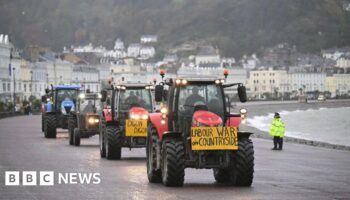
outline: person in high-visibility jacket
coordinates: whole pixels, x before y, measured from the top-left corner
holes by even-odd
[[[280,117],[280,115],[279,113],[275,113],[270,130],[270,135],[273,136],[273,140],[274,148],[273,146],[272,150],[282,150],[283,144],[283,139],[285,131],[285,126]]]

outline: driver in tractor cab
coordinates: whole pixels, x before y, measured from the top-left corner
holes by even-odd
[[[192,89],[192,94],[186,99],[185,104],[187,106],[197,106],[195,105],[199,102],[203,102],[203,104],[205,103],[205,99],[200,95],[199,94],[199,88],[196,86],[195,85]]]
[[[134,91],[131,91],[129,96],[125,99],[125,102],[130,105],[134,104],[138,104],[138,98],[135,94]]]
[[[88,100],[88,104],[86,106],[83,111],[83,113],[90,113],[94,112],[94,105],[92,104],[92,100]]]

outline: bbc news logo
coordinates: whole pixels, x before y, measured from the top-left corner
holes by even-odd
[[[18,171],[5,171],[5,186],[21,186],[19,185],[27,186],[51,186],[55,185],[55,183],[60,185],[63,184],[100,184],[101,182],[100,173],[57,173],[56,176],[57,179],[55,179],[55,173],[52,171],[38,171],[40,172],[32,171],[24,171],[21,173]]]

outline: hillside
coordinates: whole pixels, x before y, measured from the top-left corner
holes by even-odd
[[[298,50],[309,52],[316,52],[323,48],[350,45],[350,13],[343,10],[343,0],[214,0],[79,0],[0,0],[0,33],[11,34],[13,42],[21,47],[28,44],[37,44],[60,49],[64,46],[92,43],[96,45],[100,44],[112,47],[114,41],[118,36],[127,42],[137,42],[141,34],[157,34],[159,38],[159,45],[164,48],[179,44],[188,40],[207,40],[220,47],[224,55],[239,56],[281,42],[286,42],[297,45]]]

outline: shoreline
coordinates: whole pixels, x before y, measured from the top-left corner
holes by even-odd
[[[285,111],[308,110],[310,109],[317,110],[321,108],[329,108],[350,107],[350,100],[328,100],[330,101],[322,102],[312,101],[308,103],[300,103],[296,101],[285,101],[273,102],[275,101],[267,102],[256,102],[238,103],[235,109],[246,108],[248,111],[248,118],[258,116],[265,116],[271,113]],[[350,146],[335,144],[319,141],[293,137],[285,136],[284,141],[288,143],[294,143],[326,148],[333,149],[350,151]],[[254,127],[247,125],[241,125],[242,127],[240,130],[255,133],[251,136],[254,138],[260,138],[264,139],[273,140],[272,139],[268,132],[260,130]]]

